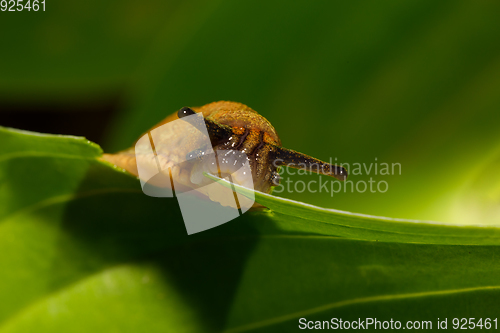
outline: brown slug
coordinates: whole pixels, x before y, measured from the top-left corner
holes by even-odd
[[[140,177],[137,167],[140,158],[147,159],[140,153],[151,149],[149,145],[153,134],[156,162],[150,156],[146,162],[150,164],[152,169],[169,170],[171,176],[188,188],[197,189],[208,181],[203,175],[203,171],[208,171],[223,177],[230,174],[234,182],[244,186],[247,179],[237,173],[237,156],[244,155],[250,167],[254,190],[267,193],[271,192],[273,186],[279,185],[280,176],[278,170],[282,166],[287,166],[337,178],[342,181],[347,178],[347,171],[343,167],[330,164],[304,154],[282,147],[281,142],[274,128],[269,121],[252,109],[245,105],[237,102],[220,101],[211,103],[201,107],[183,108],[168,117],[148,131],[149,139],[144,135],[144,144],[139,140],[134,147],[116,154],[104,154],[103,159],[116,165],[135,175]],[[203,164],[202,159],[197,158],[212,149],[216,151],[224,151],[231,152],[226,164],[210,165]],[[204,124],[186,124],[177,121],[175,130],[164,130],[158,133],[154,133],[156,129],[171,122],[197,113],[201,113],[204,118]],[[199,147],[201,132],[195,129],[205,125],[212,147]],[[197,162],[193,163],[180,163],[186,161],[186,157]]]

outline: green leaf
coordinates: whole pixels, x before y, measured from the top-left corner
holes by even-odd
[[[321,235],[334,235],[354,239],[374,241],[400,242],[428,244],[473,245],[500,245],[500,226],[491,225],[481,226],[476,224],[468,225],[453,225],[448,223],[391,218],[387,217],[381,217],[323,208],[295,201],[248,189],[207,173],[204,175],[228,188],[233,188],[238,192],[250,198],[254,197],[255,201],[272,210],[274,220],[279,221],[284,230],[303,232],[311,232]]]
[[[45,135],[0,128],[0,264],[3,269],[0,278],[0,332],[87,332],[91,331],[150,332],[243,332],[250,331],[269,332],[298,330],[299,319],[316,320],[371,318],[382,320],[430,320],[435,327],[437,319],[448,318],[449,328],[453,317],[496,317],[499,293],[500,255],[495,227],[454,226],[380,218],[329,210],[258,193],[255,199],[271,208],[250,212],[222,226],[188,237],[175,199],[161,199],[144,196],[136,179],[99,160],[100,149],[82,138]]]

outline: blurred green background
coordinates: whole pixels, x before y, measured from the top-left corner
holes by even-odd
[[[47,0],[45,12],[0,12],[0,125],[51,133],[81,135],[99,143],[107,153],[127,148],[147,129],[182,106],[197,106],[219,100],[233,100],[249,105],[272,122],[286,147],[326,160],[337,158],[340,163],[401,163],[403,174],[390,176],[352,175],[351,181],[384,180],[390,185],[387,193],[283,193],[279,195],[326,207],[370,214],[458,223],[500,223],[500,131],[500,3],[496,1],[308,1],[287,2],[283,1],[94,1],[76,2]],[[318,180],[318,175],[296,176],[295,180]]]
[[[271,209],[248,213],[222,226],[188,237],[177,201],[147,197],[140,190],[138,181],[98,161],[100,149],[81,139],[34,135],[0,129],[0,332],[191,332],[294,331],[301,316],[313,320],[367,317],[401,320],[433,320],[456,317],[493,318],[498,316],[500,260],[499,234],[500,214],[500,1],[487,1],[179,1],[81,1],[46,0],[46,11],[0,12],[0,125],[38,132],[84,136],[111,153],[127,148],[145,131],[181,106],[198,106],[218,100],[232,100],[249,105],[273,123],[285,147],[338,163],[401,163],[401,175],[350,174],[352,183],[371,180],[388,182],[387,193],[274,193],[303,202],[358,213],[463,224],[495,224],[487,228],[411,223],[326,211],[265,197]],[[295,181],[319,181],[319,175],[301,175],[290,177]]]

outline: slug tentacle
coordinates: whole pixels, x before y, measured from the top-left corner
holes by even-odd
[[[344,167],[330,164],[302,153],[301,153],[282,147],[275,146],[272,150],[272,155],[274,160],[274,164],[280,166],[287,166],[292,168],[314,172],[320,174],[334,177],[343,182],[348,176],[347,171]]]

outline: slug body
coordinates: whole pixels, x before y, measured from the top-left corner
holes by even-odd
[[[201,187],[211,181],[202,175],[204,171],[224,177],[230,174],[233,182],[249,187],[253,186],[255,190],[268,193],[279,184],[278,167],[288,166],[334,177],[340,180],[345,180],[348,174],[344,168],[326,163],[312,157],[282,147],[276,131],[269,121],[252,109],[242,103],[219,101],[197,108],[184,108],[166,118],[149,131],[149,138],[154,138],[155,161],[149,155],[141,153],[150,149],[150,141],[144,136],[136,143],[135,147],[116,154],[105,154],[102,158],[141,178],[137,168],[138,162],[151,166],[152,170],[156,169],[167,170],[187,188],[196,189],[203,193]],[[203,114],[204,122],[195,124],[181,121],[185,117],[197,113]],[[220,164],[209,163],[202,157],[212,152],[221,156]],[[250,166],[251,178],[247,177],[240,166],[245,163]],[[166,131],[163,125],[175,121],[175,127],[169,127]],[[208,134],[211,146],[201,144]],[[169,182],[165,182],[157,186],[170,186]],[[210,195],[211,200],[220,201]]]

